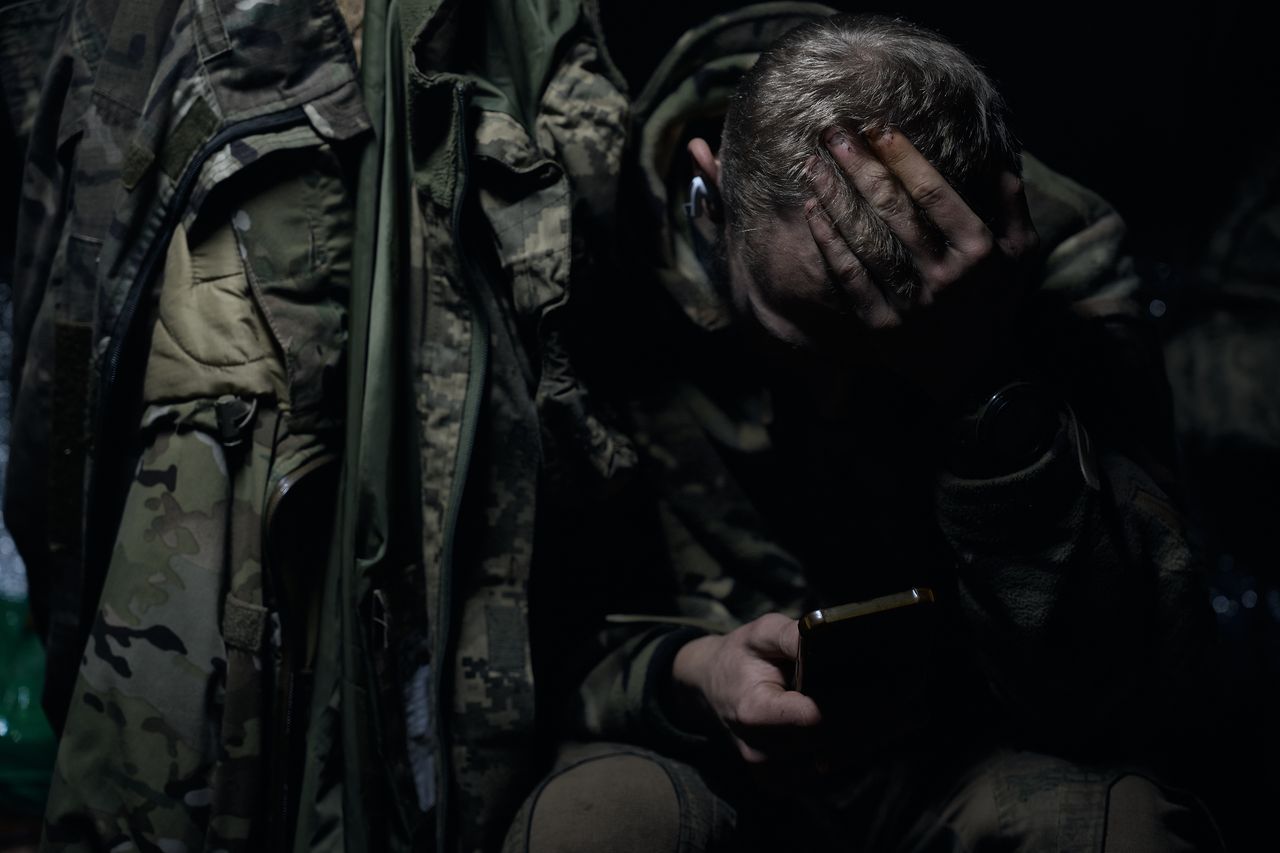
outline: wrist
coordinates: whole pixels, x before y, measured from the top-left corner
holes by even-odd
[[[691,640],[680,647],[673,659],[666,706],[674,724],[687,731],[706,731],[714,715],[707,697],[706,682],[710,663],[723,641],[723,637],[719,635],[706,635]]]
[[[693,639],[681,646],[674,656],[672,663],[672,684],[681,690],[702,695],[704,691],[705,675],[709,662],[715,651],[723,641],[723,637],[719,635],[705,635]]]

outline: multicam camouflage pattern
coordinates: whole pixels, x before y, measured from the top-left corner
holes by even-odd
[[[46,817],[45,850],[80,850],[111,848],[181,850],[252,849],[266,791],[263,759],[263,674],[272,668],[267,611],[263,604],[261,550],[265,489],[273,455],[280,414],[263,407],[250,419],[240,447],[223,447],[213,401],[154,406],[145,415],[144,434],[150,438],[128,498],[99,613],[78,679],[62,740]],[[232,629],[224,638],[220,624]]]
[[[300,507],[331,505],[335,429],[340,426],[353,208],[334,146],[368,129],[338,13],[290,4],[77,4],[70,7],[34,127],[26,178],[18,294],[20,382],[14,457],[23,460],[9,490],[34,586],[44,591],[51,667],[46,707],[66,725],[47,814],[46,849],[256,849],[288,832],[293,703],[305,702],[310,580],[327,540],[300,534]],[[110,563],[102,563],[88,532],[110,523]],[[144,448],[127,484],[111,480],[132,445]],[[99,56],[80,35],[100,29],[113,47]],[[119,491],[123,505],[118,530],[100,500]],[[79,659],[80,671],[66,705],[57,686]],[[105,385],[113,345],[122,352],[116,387]]]
[[[9,509],[32,580],[33,599],[49,646],[48,710],[55,723],[61,722],[84,633],[106,570],[115,513],[102,506],[119,506],[128,472],[118,470],[118,448],[133,428],[141,367],[135,340],[144,322],[119,324],[123,308],[147,304],[145,274],[157,272],[167,239],[178,223],[190,230],[210,191],[273,151],[319,146],[323,141],[349,139],[367,129],[343,22],[333,7],[291,2],[262,3],[85,0],[66,4],[33,122],[18,230],[15,288],[15,407]],[[120,347],[119,391],[102,387],[106,357]]]

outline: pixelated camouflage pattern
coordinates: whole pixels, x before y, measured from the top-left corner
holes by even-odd
[[[45,705],[56,726],[62,719],[85,627],[105,571],[113,511],[100,512],[98,500],[115,507],[129,473],[94,448],[126,439],[98,434],[104,356],[116,346],[127,354],[120,375],[126,380],[107,425],[128,434],[143,371],[133,336],[143,323],[116,327],[129,297],[155,284],[142,280],[144,259],[163,256],[164,243],[179,222],[189,231],[212,190],[272,152],[351,138],[368,128],[355,79],[350,42],[336,8],[287,0],[266,3],[82,0],[66,4],[46,65],[25,168],[15,268],[15,410],[8,515],[28,567],[37,615],[50,651]],[[221,133],[224,143],[210,152],[208,143]],[[99,491],[88,495],[96,469]]]
[[[416,381],[420,432],[424,562],[434,650],[433,683],[445,748],[440,761],[444,848],[494,850],[537,771],[535,697],[529,633],[529,589],[536,553],[554,550],[546,519],[557,516],[554,482],[590,493],[607,493],[626,480],[635,458],[631,444],[593,399],[574,356],[577,314],[601,281],[595,267],[612,243],[617,189],[629,107],[618,76],[599,46],[596,12],[591,4],[551,2],[520,7],[491,4],[482,22],[461,18],[458,4],[441,4],[415,31],[408,109],[424,236],[422,325],[416,333]],[[452,55],[467,25],[493,40],[541,32],[540,46],[517,53],[492,52],[482,60]]]

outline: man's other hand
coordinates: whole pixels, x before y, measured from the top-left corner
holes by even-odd
[[[703,636],[688,643],[677,653],[672,670],[677,683],[697,696],[728,731],[742,757],[751,763],[790,759],[809,751],[822,715],[811,698],[787,688],[798,652],[799,639],[798,622],[780,614],[766,614],[726,635]]]

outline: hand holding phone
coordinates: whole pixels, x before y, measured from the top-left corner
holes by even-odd
[[[797,621],[776,612],[760,617],[724,635],[708,635],[690,641],[678,651],[673,662],[673,683],[700,704],[727,731],[741,756],[750,763],[757,764],[802,753],[822,717],[812,699],[787,688],[798,648]]]
[[[931,588],[919,587],[879,598],[815,610],[803,616],[799,624],[799,649],[794,688],[815,700],[829,726],[854,730],[859,738],[880,738],[922,726],[929,714],[928,694],[938,656],[939,618],[936,596]]]

